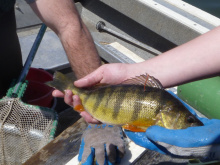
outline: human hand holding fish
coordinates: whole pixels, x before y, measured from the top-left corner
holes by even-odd
[[[169,92],[173,95],[178,99],[198,118],[203,122],[204,126],[195,127],[191,127],[184,129],[175,130],[171,129],[167,129],[159,126],[152,126],[147,129],[146,132],[133,132],[125,130],[126,135],[133,141],[138,145],[148,149],[156,151],[160,153],[170,155],[174,157],[191,158],[198,158],[204,161],[216,160],[220,160],[220,120],[214,119],[201,118],[197,116],[193,109],[185,103],[174,94],[171,92]]]
[[[81,105],[81,102],[78,96],[77,95],[73,95],[72,91],[70,90],[65,90],[64,94],[62,91],[55,89],[52,93],[53,97],[57,97],[64,98],[64,102],[69,105],[69,106],[74,107],[78,105]],[[93,118],[90,114],[85,111],[81,111],[83,112],[79,112],[79,113],[84,119],[87,123],[98,124],[101,122]]]
[[[123,64],[119,63],[118,64],[114,64],[108,65],[109,64],[103,65],[96,70],[90,74],[81,79],[74,82],[74,85],[77,87],[89,87],[94,85],[98,83],[113,84],[118,84],[122,82],[124,80],[128,78],[132,75],[128,75],[127,68],[127,64]],[[74,95],[72,91],[67,89],[65,92],[55,89],[52,94],[55,97],[60,97],[64,98],[65,103],[69,105],[69,106],[76,107],[80,105],[81,105],[81,101],[79,97],[76,95]],[[87,111],[81,111],[80,114],[84,119],[86,122],[94,124],[100,124],[101,122],[92,117]],[[114,75],[114,78],[112,78],[112,75]]]
[[[203,160],[203,161],[220,160],[220,120],[214,119],[211,120],[204,118],[200,120],[204,123],[204,126],[196,127],[190,127],[186,129],[176,130],[167,129],[159,126],[152,126],[148,128],[146,132],[137,132],[125,131],[126,135],[133,141],[138,145],[148,149],[156,151],[160,153],[170,155],[174,157],[191,158],[197,158]]]
[[[80,98],[76,95],[73,94],[71,90],[65,90],[65,92],[64,93],[58,90],[54,90],[53,92],[53,96],[56,97],[63,97],[66,104],[67,104],[72,107],[78,107],[82,106],[82,104]],[[87,111],[78,111],[79,113],[84,119],[87,123],[96,124],[100,124],[101,122],[92,117]]]
[[[179,132],[184,132],[184,134],[186,139],[188,138],[186,137],[191,137],[193,131],[197,133],[197,129],[200,128],[201,131],[199,132],[204,132],[201,130],[208,130],[215,128],[214,125],[213,125],[209,123],[213,123],[211,119],[211,122],[207,122],[203,123],[208,125],[201,126],[202,124],[190,113],[184,111],[183,115],[184,114],[186,113],[187,118],[186,118],[181,121],[185,121],[184,125],[186,126],[187,129],[180,130],[171,130],[156,126],[153,126],[148,129],[147,128],[146,134],[144,133],[135,133],[126,131],[126,132],[128,135],[128,136],[133,134],[135,138],[132,138],[132,136],[130,136],[132,140],[134,140],[138,145],[139,141],[141,144],[139,145],[142,145],[143,143],[141,142],[144,142],[144,145],[143,146],[150,149],[158,151],[158,152],[172,154],[172,155],[179,154],[178,152],[171,152],[175,144],[169,143],[160,143],[159,140],[157,145],[157,141],[155,141],[152,143],[153,138],[155,137],[159,137],[161,131],[164,130],[165,130],[163,136],[162,134],[163,138],[166,132],[169,132],[165,137],[171,137],[170,136],[169,131],[173,131],[174,134],[174,136],[176,131]],[[165,113],[158,115],[156,115],[156,120],[153,121],[158,121],[160,122],[153,124],[152,121],[148,127],[155,124],[165,126],[165,127],[169,125],[170,125],[171,129],[175,129],[175,127],[178,129],[178,125],[177,127],[174,125],[178,124],[176,118],[174,123],[173,120],[172,115],[170,116],[171,118],[169,119],[167,111],[172,113],[169,108],[167,110],[163,111],[161,111]],[[92,79],[87,77],[87,78],[79,80],[80,81],[75,82],[75,85],[78,85],[76,84],[84,81],[85,82],[80,85],[83,86],[87,86],[84,84],[95,84],[99,80],[93,77]],[[202,146],[197,146],[200,147],[202,148],[197,148],[195,149],[199,151],[196,155],[201,154],[205,152]],[[156,135],[151,137],[149,132],[151,132],[151,131],[155,133],[156,132]],[[193,125],[194,124],[202,127],[197,127],[187,128],[188,127]],[[179,116],[181,116],[179,112],[178,113],[174,113],[174,115],[177,114],[178,119],[182,117]],[[199,141],[199,139],[199,138],[203,139],[203,137],[198,137],[194,142],[197,141],[195,142]],[[143,93],[147,91],[143,90],[143,84],[142,87],[142,91]],[[217,120],[213,122],[219,124],[218,123],[219,120]],[[193,152],[185,152],[189,155]],[[163,147],[167,148],[165,150],[161,150],[161,148],[165,148]],[[163,122],[163,116],[165,116],[165,120]],[[169,100],[173,97],[167,96],[169,97],[168,101]],[[160,129],[160,131],[153,131],[158,129]],[[212,143],[210,143],[210,144],[207,148],[211,146]],[[191,147],[189,150],[185,149],[188,151],[191,151]],[[172,122],[166,122],[170,120]],[[174,139],[176,138],[172,136],[171,138],[175,138]],[[184,136],[180,136],[180,138],[183,137],[184,137]],[[106,104],[104,104],[105,106],[106,109]],[[218,132],[219,132],[219,130],[215,131]],[[176,140],[171,140],[171,141],[175,141]],[[148,91],[146,92],[150,92],[152,91]],[[129,117],[125,117],[123,118],[127,118]],[[122,79],[119,80],[122,81]],[[80,86],[79,83],[78,86]],[[94,93],[94,92],[95,91],[91,92]],[[94,99],[93,102],[95,102]],[[177,140],[178,142],[179,140],[179,139]],[[200,140],[200,141],[204,141],[202,140]],[[167,144],[169,145],[167,146],[166,144]],[[171,150],[171,151],[169,150],[170,148]],[[195,152],[192,153],[195,154]],[[101,81],[104,82],[106,81]],[[146,115],[145,118],[146,120]],[[188,130],[188,135],[187,133]],[[148,137],[149,134],[149,139]],[[162,122],[161,120],[162,118]]]
[[[78,111],[86,110],[93,117],[101,122],[116,125],[121,126],[125,129],[140,132],[144,132],[149,126],[154,125],[159,125],[167,128],[174,129],[182,129],[186,128],[190,126],[198,126],[203,124],[196,118],[184,107],[180,101],[164,90],[160,82],[153,77],[148,75],[143,75],[130,79],[123,81],[123,83],[116,85],[112,85],[98,86],[90,88],[78,88],[73,85],[72,81],[62,74],[56,71],[55,76],[53,81],[48,83],[47,84],[56,88],[64,92],[67,89],[71,89],[75,95],[79,95],[83,106],[74,106],[74,109]],[[174,123],[172,120],[175,119]],[[123,79],[119,80],[122,81]]]

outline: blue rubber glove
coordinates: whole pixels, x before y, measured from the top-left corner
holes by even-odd
[[[94,157],[95,159],[96,165],[112,165],[115,163],[119,163],[121,158],[123,157],[125,150],[125,145],[121,128],[117,126],[105,125],[107,124],[98,125],[90,124],[87,128],[85,132],[83,134],[81,143],[80,147],[78,160],[83,164],[81,165],[93,165],[94,161]]]
[[[220,160],[220,120],[214,119],[211,120],[206,118],[200,118],[196,115],[199,119],[203,122],[204,126],[194,127],[190,127],[186,129],[176,130],[172,130],[168,129],[158,126],[153,126],[149,127],[145,133],[125,131],[126,135],[133,141],[137,144],[143,147],[159,152],[163,154],[168,154],[175,157],[190,158],[199,158],[205,160]],[[188,105],[184,103],[185,106],[194,114],[196,113]],[[170,93],[179,99],[179,98],[171,92]]]

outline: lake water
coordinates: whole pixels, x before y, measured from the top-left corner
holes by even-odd
[[[220,18],[220,0],[183,0],[186,2],[193,5],[194,6],[195,6],[211,14],[216,16],[216,17]]]

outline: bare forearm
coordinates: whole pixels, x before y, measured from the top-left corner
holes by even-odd
[[[218,44],[220,41],[220,26],[212,31],[209,32],[189,42],[169,51],[164,53],[159,56],[138,64],[134,64],[131,68],[134,72],[134,68],[136,68],[135,75],[146,73],[146,72],[160,80],[164,87],[168,87],[176,85],[185,83],[186,82],[213,76],[220,74],[220,49]]]
[[[91,36],[81,19],[72,0],[38,0],[30,5],[35,12],[47,26],[49,26],[59,37],[67,54],[68,58],[73,70],[78,78],[80,78],[91,72],[95,69],[100,66],[100,60]]]
[[[82,24],[82,28],[77,32],[73,32],[75,31],[70,29],[70,30],[63,33],[60,36],[61,41],[66,52],[70,63],[73,70],[78,78],[84,77],[86,75],[90,73],[96,69],[101,65],[101,62],[95,47],[93,40],[84,24]],[[76,34],[71,34],[74,33]],[[68,37],[71,36],[73,37]]]

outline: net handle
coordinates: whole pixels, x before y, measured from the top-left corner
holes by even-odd
[[[13,91],[12,96],[13,97],[18,97],[18,95],[20,87],[24,81],[26,77],[30,67],[32,63],[38,49],[45,32],[47,27],[45,24],[42,24],[42,25],[35,40],[31,49],[25,63],[20,75],[16,84]]]

